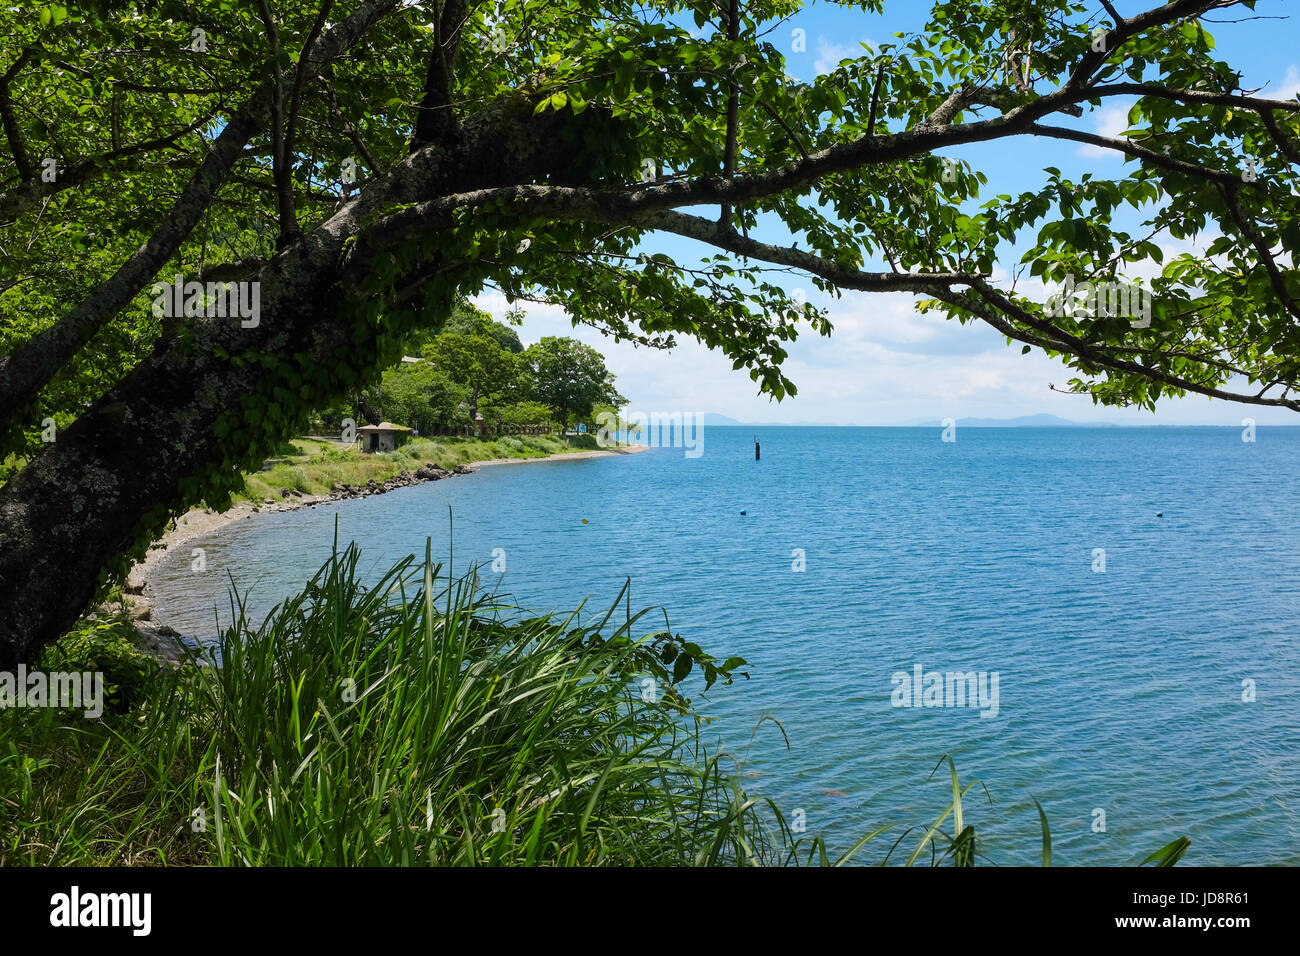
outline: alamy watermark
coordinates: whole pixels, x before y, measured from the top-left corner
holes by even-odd
[[[152,900],[151,893],[145,892],[102,893],[82,892],[78,885],[72,885],[67,893],[55,893],[50,899],[51,911],[49,919],[51,927],[60,928],[94,927],[99,928],[130,928],[134,937],[150,936]]]
[[[19,664],[15,672],[0,671],[0,708],[38,708],[47,707],[82,710],[87,718],[99,718],[104,712],[104,677],[102,672],[54,672],[28,671],[25,665]]]
[[[914,665],[912,673],[898,671],[890,676],[894,689],[891,695],[891,707],[965,707],[980,708],[980,718],[995,718],[999,711],[999,672],[972,671],[942,672],[934,671],[924,672],[920,663]]]
[[[651,447],[680,447],[685,449],[685,458],[698,458],[704,453],[704,413],[678,412],[635,412],[622,416],[612,412],[602,412],[597,417],[596,442],[602,448],[618,445],[620,435],[625,435],[627,440]]]
[[[1152,294],[1150,289],[1118,280],[1077,282],[1072,274],[1067,276],[1057,292],[1049,296],[1045,304],[1045,312],[1050,317],[1128,317],[1133,328],[1150,328],[1152,313]]]
[[[172,283],[156,282],[150,290],[154,298],[152,309],[156,317],[175,317],[240,318],[242,328],[256,328],[260,323],[260,283],[256,281],[226,282],[184,282],[184,275],[177,273]]]

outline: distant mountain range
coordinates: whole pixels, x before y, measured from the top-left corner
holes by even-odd
[[[743,422],[730,417],[714,413],[703,413],[703,424],[707,426],[733,426],[756,427],[789,427],[793,426],[806,427],[837,427],[835,423],[802,421],[792,422]]]
[[[1121,427],[1114,423],[1076,422],[1048,414],[1036,414],[1005,419],[989,418],[964,418],[955,420],[958,427]],[[836,427],[834,423],[801,421],[793,422],[743,422],[727,416],[714,413],[704,413],[703,424],[707,426],[784,427],[794,426],[809,427]],[[942,421],[936,418],[911,422],[899,427],[942,427]]]
[[[958,427],[1050,427],[1054,428],[1075,427],[1121,427],[1114,423],[1106,422],[1076,422],[1049,414],[1042,413],[1038,414],[1001,419],[997,418],[963,418],[955,420]],[[914,423],[916,426],[941,427],[941,420],[927,420]]]

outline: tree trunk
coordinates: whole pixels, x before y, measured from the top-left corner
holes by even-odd
[[[380,325],[357,311],[374,293],[359,290],[357,273],[376,264],[357,252],[372,234],[362,223],[377,205],[545,179],[568,181],[574,173],[572,151],[556,113],[533,116],[531,105],[520,101],[487,111],[464,126],[455,143],[414,153],[388,180],[383,177],[310,233],[283,250],[254,277],[261,286],[259,323],[243,329],[238,320],[186,319],[195,326],[187,338],[161,340],[154,351],[0,490],[0,665],[2,671],[28,661],[75,623],[109,572],[126,573],[125,555],[142,552],[170,517],[214,494],[238,490],[241,471],[255,469],[277,444],[305,426],[309,412],[354,392],[374,364]],[[468,262],[439,259],[425,297],[429,310],[448,315]],[[281,404],[286,394],[295,400],[287,411]]]
[[[379,425],[383,420],[381,412],[376,410],[369,402],[364,393],[358,393],[356,403],[359,414],[371,425]]]
[[[276,388],[293,387],[293,361],[269,370],[253,362],[235,362],[217,356],[251,357],[254,353],[294,355],[293,343],[304,343],[301,351],[323,365],[348,354],[349,344],[336,323],[339,297],[325,294],[333,285],[327,270],[301,247],[293,254],[282,256],[267,270],[281,273],[270,294],[262,296],[259,327],[244,330],[237,321],[210,320],[198,329],[191,344],[163,343],[0,490],[0,599],[7,611],[0,620],[0,671],[27,661],[74,622],[93,597],[104,572],[117,558],[161,529],[170,513],[196,503],[203,478],[225,485],[292,431],[291,424],[259,420],[260,412],[240,420],[239,409],[252,397],[271,401]],[[245,453],[232,452],[232,442],[217,437],[216,425],[228,419]],[[324,391],[316,393],[321,405],[328,400]]]

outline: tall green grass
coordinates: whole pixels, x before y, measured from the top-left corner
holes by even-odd
[[[223,646],[223,667],[204,670],[203,692],[219,720],[198,772],[211,813],[213,860],[228,864],[657,864],[744,856],[745,809],[715,769],[700,763],[696,736],[684,730],[675,707],[642,701],[629,682],[648,667],[646,645],[628,639],[629,621],[607,634],[547,618],[512,621],[477,589],[473,574],[437,593],[438,568],[427,560],[412,578],[409,558],[367,591],[357,582],[355,549],[348,549],[267,625]]]
[[[703,751],[686,701],[665,681],[663,694],[643,701],[638,678],[660,673],[671,634],[632,640],[637,617],[586,628],[569,619],[525,617],[485,595],[472,574],[444,586],[440,566],[407,558],[368,589],[357,575],[358,550],[352,547],[335,554],[300,594],[254,628],[236,602],[236,620],[208,664],[157,673],[126,713],[95,722],[49,710],[14,710],[0,714],[0,862],[43,864],[109,863],[326,864],[673,864],[753,861],[771,853],[751,802]],[[700,666],[717,667],[701,652]]]
[[[878,862],[972,865],[977,855],[974,831],[965,821],[956,769],[952,762],[952,801],[932,825],[910,829],[881,827],[835,858],[821,839],[795,833],[774,804],[747,794],[724,759],[701,745],[701,719],[679,689],[693,670],[708,683],[729,682],[744,660],[719,661],[665,629],[634,638],[641,624],[620,599],[600,621],[528,616],[480,589],[474,572],[455,580],[430,560],[405,559],[369,588],[361,582],[356,546],[336,552],[301,592],[255,628],[233,597],[234,623],[207,662],[172,670],[131,656],[117,622],[99,622],[52,650],[42,666],[65,669],[111,662],[112,706],[100,722],[51,710],[0,710],[0,864],[443,865],[798,865],[858,862],[863,849],[879,840]],[[1157,862],[1177,860],[1186,844],[1168,847]],[[1050,862],[1050,837],[1043,817],[1044,864]]]

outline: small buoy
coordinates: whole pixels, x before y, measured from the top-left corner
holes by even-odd
[[[1156,517],[1163,517],[1163,512],[1158,512],[1157,514],[1156,512]]]
[[[747,515],[747,511],[743,510],[739,513],[742,515]]]
[[[584,519],[586,518],[582,519],[582,523],[585,525],[589,523],[588,519]]]

